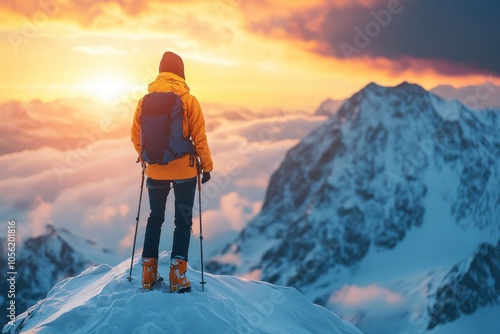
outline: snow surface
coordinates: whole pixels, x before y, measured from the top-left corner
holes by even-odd
[[[115,267],[105,265],[89,268],[78,276],[61,281],[48,293],[47,297],[16,318],[15,326],[6,325],[2,333],[169,333],[337,333],[350,334],[361,333],[354,325],[342,320],[327,309],[309,302],[294,288],[280,287],[263,282],[247,280],[233,276],[221,276],[205,274],[206,285],[204,293],[201,291],[200,272],[193,270],[188,271],[193,285],[193,291],[188,294],[169,294],[167,283],[163,283],[154,290],[146,293],[141,291],[141,264],[139,256],[135,256],[132,283],[126,279],[129,273],[130,258]],[[160,253],[159,270],[164,276],[168,271],[170,255],[166,252]]]

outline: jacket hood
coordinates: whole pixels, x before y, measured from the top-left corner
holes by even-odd
[[[173,73],[169,72],[161,72],[156,78],[155,80],[148,85],[148,89],[149,93],[158,92],[173,92],[180,96],[190,92],[190,89],[183,78]]]
[[[163,54],[159,67],[159,72],[170,72],[175,74],[185,79],[184,66],[184,64],[182,58],[178,55],[172,52],[168,51]]]

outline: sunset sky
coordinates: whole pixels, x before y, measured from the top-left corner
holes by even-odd
[[[133,239],[140,173],[136,153],[129,139],[130,124],[137,100],[146,93],[147,85],[157,76],[160,59],[166,50],[174,51],[184,59],[187,82],[204,107],[210,146],[214,162],[214,174],[206,189],[204,220],[208,249],[224,244],[260,211],[270,176],[279,166],[286,152],[326,119],[311,115],[325,98],[345,99],[372,81],[385,85],[396,85],[403,81],[417,83],[429,89],[443,83],[458,87],[492,81],[500,85],[500,3],[496,0],[462,1],[452,0],[295,0],[213,0],[169,1],[147,0],[32,0],[20,1],[2,0],[0,4],[1,57],[0,88],[0,113],[5,121],[0,124],[0,216],[18,218],[24,228],[20,235],[40,234],[48,222],[108,246],[122,256],[128,256]],[[143,207],[139,234],[142,238],[148,210]],[[112,124],[113,131],[103,131],[102,124]],[[234,174],[235,161],[239,172]]]
[[[428,89],[440,84],[451,84],[457,87],[489,81],[499,83],[500,69],[500,2],[491,0],[468,1],[446,0],[299,0],[295,1],[275,0],[192,0],[188,1],[128,0],[35,0],[17,1],[8,0],[0,2],[1,58],[0,101],[41,99],[46,102],[63,97],[90,97],[108,103],[115,103],[120,100],[136,100],[144,94],[147,85],[157,74],[162,53],[168,50],[176,52],[184,59],[187,83],[201,102],[231,104],[252,108],[275,107],[313,108],[326,98],[346,98],[373,80],[382,85],[395,85],[404,80],[421,84]]]
[[[419,84],[428,90],[440,85],[459,87],[478,85],[460,90],[441,87],[450,98],[460,96],[469,107],[500,108],[500,0],[69,0],[0,0],[0,216],[4,222],[15,219],[17,244],[47,232],[46,225],[50,224],[112,251],[118,263],[129,257],[136,239],[135,254],[140,254],[150,211],[147,190],[140,198],[141,171],[137,153],[130,139],[130,130],[137,101],[147,93],[147,85],[157,77],[162,53],[172,50],[183,58],[187,83],[203,108],[207,137],[214,165],[210,180],[196,196],[190,252],[190,265],[197,269],[200,263],[199,239],[202,213],[205,262],[212,259],[241,233],[244,228],[262,209],[272,176],[284,163],[288,153],[309,135],[328,120],[329,115],[314,113],[325,99],[347,99],[371,82],[393,87],[404,81]],[[406,180],[398,174],[408,166],[419,168],[422,158],[413,159],[422,149],[426,165],[429,152],[439,151],[443,131],[462,131],[462,127],[436,121],[443,125],[427,138],[415,137],[412,148],[389,150],[376,166],[377,172],[386,173],[388,182],[363,182],[371,187],[388,187]],[[383,303],[399,308],[401,297],[385,287],[348,285],[331,296],[330,301],[353,309]],[[171,250],[174,221],[174,195],[168,197],[159,251]],[[300,175],[301,180],[330,184],[339,178],[333,175],[344,167],[342,159],[323,180],[317,180],[313,172]],[[461,110],[458,103],[443,103],[443,119],[454,123]],[[377,134],[389,116],[374,113],[369,119]],[[345,146],[342,142],[316,161],[336,156],[335,148]],[[442,195],[448,202],[450,194],[463,190],[446,188]],[[353,202],[342,194],[340,199],[348,208]],[[246,278],[260,279],[259,268]],[[350,138],[349,127],[344,126],[341,135]],[[236,264],[244,259],[236,255],[230,261]],[[359,150],[369,144],[360,137]],[[340,101],[330,101],[333,106],[330,111],[334,112]],[[368,94],[366,105],[371,109],[372,99]],[[288,223],[276,215],[276,224]],[[371,122],[379,115],[383,123]],[[7,234],[0,229],[0,240]]]

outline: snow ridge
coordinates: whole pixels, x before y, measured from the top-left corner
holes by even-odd
[[[266,283],[246,280],[235,277],[228,277],[206,274],[205,292],[201,292],[200,284],[194,284],[192,293],[185,294],[170,294],[165,283],[151,292],[143,293],[140,281],[141,271],[140,256],[135,256],[134,261],[133,281],[129,282],[126,278],[129,272],[130,260],[126,260],[115,267],[105,265],[89,268],[79,275],[62,281],[55,286],[46,297],[17,318],[14,327],[8,326],[4,327],[3,333],[53,333],[78,331],[84,333],[256,333],[320,333],[361,334],[352,324],[342,320],[326,309],[308,302],[298,291],[292,288],[279,287]],[[162,252],[159,259],[159,272],[168,272],[170,254]],[[199,282],[200,273],[191,269],[189,271],[192,282]]]

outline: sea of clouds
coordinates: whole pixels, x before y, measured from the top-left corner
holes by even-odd
[[[48,103],[37,100],[26,103],[12,101],[0,104],[0,114],[5,121],[0,126],[0,171],[0,216],[18,221],[18,237],[22,239],[44,233],[46,223],[62,227],[105,246],[117,253],[117,261],[129,256],[133,241],[140,189],[141,170],[136,161],[137,155],[129,138],[130,128],[135,106],[131,104],[114,109],[83,99],[53,101]],[[209,255],[222,247],[242,229],[248,221],[260,211],[270,177],[285,157],[286,152],[326,118],[315,116],[310,111],[284,110],[265,110],[255,111],[233,106],[203,105],[209,142],[214,162],[213,179],[202,187],[202,197],[204,245]],[[162,235],[161,250],[170,250],[173,225],[173,194],[168,198],[166,219]],[[141,211],[137,244],[139,250],[142,245],[144,230],[148,214],[148,195],[145,189]],[[197,196],[194,212],[193,238],[199,236],[198,201]]]

